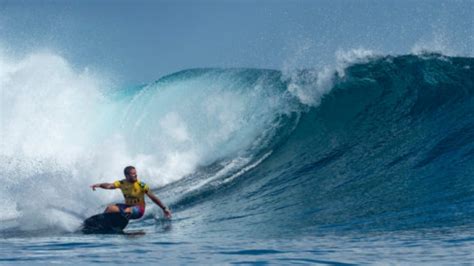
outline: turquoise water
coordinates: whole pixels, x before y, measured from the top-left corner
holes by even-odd
[[[87,105],[82,107],[82,90],[51,89],[45,92],[47,106],[25,105],[23,95],[36,95],[37,91],[18,91],[6,97],[17,116],[4,109],[5,124],[1,169],[4,188],[0,189],[2,199],[12,203],[5,211],[0,228],[0,263],[138,263],[209,264],[372,264],[390,263],[451,264],[474,262],[474,155],[474,59],[433,54],[418,55],[370,57],[331,71],[304,70],[292,73],[270,70],[248,69],[192,69],[173,74],[148,85],[113,92],[89,91]],[[83,219],[101,211],[108,203],[121,201],[120,195],[112,191],[91,192],[87,185],[98,182],[110,182],[120,177],[123,164],[136,164],[139,175],[173,211],[173,220],[164,220],[160,211],[149,202],[145,217],[127,226],[125,235],[83,235],[78,230]],[[34,136],[43,136],[39,145]]]

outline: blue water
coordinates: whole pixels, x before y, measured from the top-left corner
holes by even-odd
[[[101,115],[91,116],[87,140],[80,145],[98,147],[112,138],[114,145],[125,141],[131,164],[138,164],[139,176],[152,185],[155,192],[173,211],[173,219],[168,222],[150,202],[144,219],[132,222],[126,229],[128,235],[84,235],[77,231],[81,219],[100,211],[106,204],[121,199],[91,194],[79,172],[76,165],[98,167],[81,155],[64,164],[59,158],[43,156],[41,160],[22,151],[16,154],[5,152],[1,179],[7,183],[7,197],[17,205],[14,214],[2,220],[0,263],[125,263],[222,264],[369,264],[393,263],[448,264],[473,263],[474,256],[474,59],[433,54],[371,57],[322,76],[311,70],[302,70],[291,75],[275,70],[245,69],[191,69],[164,77],[153,83],[107,94],[107,100],[98,103]],[[49,198],[49,194],[30,194],[30,190],[10,179],[12,175],[40,186],[34,179],[57,184],[58,180],[71,180],[73,188],[69,189],[67,184],[56,192],[64,201]],[[30,199],[55,201],[52,208],[43,204],[23,206],[16,195],[30,195]],[[124,151],[105,150],[89,157],[100,159]],[[171,158],[178,158],[174,167],[151,170],[155,162],[173,165]],[[51,214],[46,218],[31,211],[33,207]],[[69,214],[69,202],[80,201]],[[17,173],[18,169],[29,165],[27,173]],[[75,193],[78,184],[84,184],[85,189]],[[112,136],[120,132],[119,142]],[[153,173],[166,177],[158,180]]]

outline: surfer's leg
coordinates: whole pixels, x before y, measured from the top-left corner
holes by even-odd
[[[108,205],[104,212],[107,213],[121,212],[120,211],[120,209],[118,205],[116,204],[110,204],[112,205]]]

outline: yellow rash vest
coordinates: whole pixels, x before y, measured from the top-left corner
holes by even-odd
[[[128,181],[125,179],[117,181],[113,183],[115,187],[116,188],[120,188],[124,196],[125,200],[125,204],[130,205],[138,205],[144,207],[145,205],[144,194],[148,192],[149,190],[149,186],[143,182],[142,182],[138,180],[136,182],[132,183]]]

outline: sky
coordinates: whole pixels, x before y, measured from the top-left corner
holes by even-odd
[[[126,1],[122,0],[78,1],[0,0],[0,49],[10,56],[22,57],[35,52],[46,51],[62,56],[77,68],[86,68],[105,73],[124,84],[135,85],[149,83],[161,77],[184,69],[204,67],[245,67],[279,69],[288,68],[317,68],[334,62],[336,52],[354,49],[366,49],[382,54],[405,54],[421,49],[438,50],[449,55],[474,56],[474,0],[427,1],[401,0],[394,1],[340,0],[323,1],[291,0],[273,0],[253,1],[249,0],[193,1]]]

